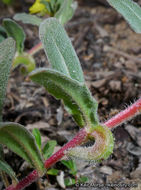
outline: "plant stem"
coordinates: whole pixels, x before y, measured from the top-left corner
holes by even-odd
[[[141,98],[138,100],[130,106],[128,107],[124,110],[119,113],[104,123],[104,125],[109,126],[107,127],[111,128],[115,127],[128,120],[132,118],[136,115],[140,113],[141,111]]]
[[[45,168],[49,169],[48,168],[50,167],[64,156],[66,151],[71,148],[75,148],[74,147],[81,144],[85,141],[86,141],[87,137],[87,133],[85,129],[84,128],[80,130],[75,137],[61,148],[47,160],[45,162]]]
[[[30,51],[26,52],[32,56],[42,49],[43,47],[41,42],[39,43],[29,50]]]
[[[8,190],[21,190],[28,186],[38,179],[39,178],[38,174],[36,170],[33,171],[27,176],[18,183],[15,187],[12,185],[11,185],[7,188],[5,189]]]
[[[78,133],[71,141],[66,144],[58,151],[54,154],[47,160],[45,162],[45,167],[48,168],[50,167],[58,161],[65,155],[65,151],[66,151],[70,148],[72,148],[78,145],[79,145],[86,140],[87,135],[87,131],[86,133],[85,129],[81,129]],[[21,190],[28,186],[32,183],[38,179],[38,174],[36,170],[35,170],[32,172],[26,177],[18,183],[15,187],[12,185],[5,189],[6,190]]]
[[[45,166],[47,169],[57,162],[58,161],[64,156],[66,151],[70,148],[72,148],[78,145],[80,145],[85,141],[87,140],[87,133],[85,129],[86,128],[82,128],[78,133],[72,140],[65,145],[58,151],[54,154],[47,160],[45,162]],[[141,98],[138,100],[133,104],[121,112],[104,123],[107,127],[112,128],[117,127],[115,126],[119,125],[127,120],[131,119],[133,117],[140,112],[141,112]],[[37,180],[38,176],[38,174],[36,170],[35,170],[31,173],[17,184],[14,188],[13,184],[4,190],[21,190],[28,186],[33,182]]]

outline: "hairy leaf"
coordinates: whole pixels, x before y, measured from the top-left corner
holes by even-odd
[[[43,153],[43,154],[45,160],[49,158],[52,154],[56,145],[57,144],[55,140],[51,140],[47,142],[44,147],[42,151]]]
[[[91,126],[91,124],[95,124],[94,125],[98,123],[97,114],[97,103],[92,97],[89,91],[85,85],[74,80],[59,72],[50,69],[42,68],[43,69],[38,69],[34,71],[30,74],[30,78],[37,83],[44,86],[48,91],[49,92],[58,99],[62,99],[68,110],[72,115],[77,123],[81,126]]]
[[[81,176],[78,180],[78,183],[86,183],[89,179],[89,178],[85,176]]]
[[[0,43],[5,40],[7,36],[6,31],[4,28],[5,27],[0,26]]]
[[[0,43],[4,41],[5,39],[5,37],[4,36],[0,34]]]
[[[65,24],[66,23],[71,19],[74,14],[75,11],[77,7],[77,3],[72,0],[64,0],[64,1],[61,6],[59,10],[58,10],[54,16],[59,20],[61,24]]]
[[[61,6],[64,2],[66,0],[59,0],[55,1],[57,0],[52,0],[50,1],[51,7],[55,14],[58,10],[59,10]]]
[[[8,163],[3,160],[0,159],[0,171],[2,171],[6,173],[8,173],[6,174],[10,176],[13,181],[14,179],[14,182],[18,182],[17,178],[16,177],[15,173],[11,167],[10,167]]]
[[[53,16],[53,10],[51,6],[51,3],[50,2],[45,0],[41,0],[41,3],[44,4],[46,9],[47,9],[50,16]]]
[[[76,175],[77,171],[76,162],[73,160],[62,160],[61,163],[67,167],[70,171],[70,172],[72,175]]]
[[[72,45],[70,40],[67,35],[63,27],[56,18],[49,18],[42,22],[39,30],[40,38],[44,47],[45,52],[53,69],[54,69],[66,75],[67,76],[80,82],[84,82],[84,79],[82,70],[80,65],[79,60]]]
[[[15,43],[13,39],[11,38],[9,38],[5,40],[1,43],[0,44],[0,122],[2,118],[2,109],[5,97],[7,84],[10,71],[10,69],[12,64],[12,60],[15,52]]]
[[[60,171],[54,168],[52,168],[48,170],[47,173],[49,175],[54,175],[54,176],[58,175],[59,172]]]
[[[31,15],[26,13],[18,13],[16,14],[15,14],[13,18],[17,21],[21,21],[26,24],[30,24],[39,26],[42,21],[42,19],[35,15]]]
[[[13,62],[13,66],[12,64],[13,68],[13,69],[17,67],[17,66],[21,64],[25,67],[24,71],[27,72],[25,71],[29,72],[33,71],[35,68],[35,60],[34,59],[30,54],[26,53],[25,52],[20,54],[17,52],[15,56]]]
[[[79,146],[68,150],[67,154],[70,156],[82,160],[80,159],[90,162],[94,163],[92,162],[98,162],[104,159],[106,159],[112,154],[114,146],[114,140],[113,135],[111,131],[108,127],[99,125],[100,126],[95,126],[94,129],[91,130],[89,136],[87,137],[91,140],[95,140],[95,144],[91,146],[87,147],[85,147]]]
[[[20,156],[28,162],[29,164],[37,169],[40,175],[42,175],[44,172],[44,164],[39,150],[36,144],[35,139],[27,129],[21,125],[15,123],[11,123],[9,122],[5,123],[1,122],[0,125],[0,144],[6,145],[7,147]]]
[[[107,0],[110,4],[112,6],[120,13],[124,16],[124,17],[129,23],[134,30],[135,32],[140,33],[141,33],[141,7],[136,3],[131,0]]]
[[[25,33],[24,32],[21,26],[14,21],[10,19],[4,19],[3,22],[3,26],[6,30],[7,33],[9,37],[13,37],[14,38],[16,42],[16,46],[19,53],[22,53],[24,48]]]
[[[35,138],[37,144],[40,150],[41,148],[41,135],[39,129],[35,128],[32,130],[32,132]]]
[[[76,183],[76,179],[69,177],[65,178],[64,181],[66,186],[71,186],[75,184]]]

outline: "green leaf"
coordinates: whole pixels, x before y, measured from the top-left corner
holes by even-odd
[[[58,1],[54,0],[51,0],[50,2],[51,8],[53,11],[53,13],[57,13],[55,12],[59,9],[57,9],[60,5],[61,2],[65,0],[56,0]]]
[[[5,40],[7,36],[6,31],[1,25],[0,27],[0,43]]]
[[[19,25],[14,21],[10,19],[4,19],[3,22],[3,26],[6,30],[7,31],[7,35],[10,37],[13,37],[14,38],[16,42],[16,46],[19,53],[22,53],[24,48],[25,33],[24,32],[21,26]]]
[[[56,145],[57,144],[55,140],[51,140],[47,142],[44,147],[42,151],[43,153],[44,159],[46,160],[47,159],[53,154],[54,150],[54,149]]]
[[[35,128],[32,130],[32,132],[35,138],[37,144],[40,150],[41,150],[41,135],[39,129]]]
[[[53,10],[51,6],[51,3],[45,0],[41,0],[41,3],[44,4],[49,13],[53,14]]]
[[[74,160],[62,160],[61,163],[67,167],[70,171],[70,172],[72,175],[76,175],[77,171],[77,169],[76,164]]]
[[[46,8],[48,11],[51,17],[52,15],[54,18],[55,13],[59,10],[62,5],[63,5],[64,1],[67,1],[65,0],[59,0],[55,1],[57,0],[52,0],[48,2],[49,1],[43,0],[42,0],[39,2],[43,4],[47,7]],[[62,11],[64,11],[63,9]]]
[[[57,4],[60,0],[55,1],[57,0],[51,0],[50,2],[52,9],[54,8],[55,4]],[[62,1],[63,0],[61,0],[61,1]]]
[[[48,19],[47,19],[41,23],[39,31],[40,38],[44,47],[45,52],[52,67],[54,69],[64,74],[69,77],[78,81],[84,83],[84,79],[82,70],[80,65],[79,60],[72,45],[70,40],[67,35],[63,27],[56,18],[50,18]]]
[[[89,178],[85,176],[81,176],[78,180],[78,183],[84,183],[88,182]]]
[[[57,176],[59,172],[59,170],[52,168],[53,169],[49,169],[47,172],[48,175],[52,175]]]
[[[94,164],[108,158],[113,152],[114,144],[114,139],[113,135],[111,131],[108,127],[99,125],[100,126],[95,126],[92,130],[92,127],[89,131],[89,137],[88,135],[89,140],[95,140],[95,141],[94,145],[86,147],[78,146],[68,150],[66,154],[67,155],[71,157],[71,158],[75,158],[80,160],[84,160]]]
[[[5,37],[4,36],[0,34],[0,43],[4,41],[5,39]]]
[[[13,18],[17,21],[21,21],[26,24],[30,24],[39,26],[42,21],[42,19],[35,15],[31,15],[26,13],[18,13],[16,14],[15,14]]]
[[[8,5],[12,4],[13,2],[13,0],[2,0],[2,2]]]
[[[17,178],[14,171],[13,170],[9,165],[9,164],[5,162],[5,161],[0,159],[0,171],[2,171],[8,174],[14,182],[18,182]]]
[[[24,159],[32,166],[37,169],[37,170],[41,176],[43,175],[44,171],[44,164],[39,150],[36,144],[35,139],[32,135],[26,128],[21,125],[14,123],[9,123],[11,122],[2,123],[1,121],[0,126],[0,144],[6,145],[8,148],[20,156]]]
[[[51,6],[54,12],[54,14],[59,10],[61,6],[64,2],[66,0],[59,0],[55,1],[57,0],[54,0],[50,1]]]
[[[34,65],[36,65],[35,62],[34,58],[29,54],[24,52],[25,53],[20,54],[17,52],[15,56],[13,62],[13,66],[12,64],[13,68],[13,69],[17,67],[17,66],[21,64],[25,66],[25,69],[27,72],[28,73],[34,70],[36,66]]]
[[[3,34],[6,38],[7,36],[6,31],[4,27],[0,26],[0,34]]]
[[[77,7],[77,3],[72,0],[65,0],[62,4],[59,10],[56,12],[55,17],[59,20],[61,24],[65,24],[66,23],[71,19],[74,14],[75,11]]]
[[[85,126],[90,127],[92,123],[92,125],[96,125],[98,124],[97,111],[97,103],[92,97],[89,91],[85,85],[74,80],[59,72],[50,69],[42,68],[34,71],[30,74],[30,78],[37,83],[44,86],[48,91],[50,93],[58,99],[62,99],[63,100],[65,105],[68,109],[69,113],[71,113],[77,123],[81,126]]]
[[[141,33],[141,7],[136,3],[131,0],[107,0],[111,6],[113,6],[117,11],[123,15],[123,16],[129,23],[134,30],[135,32],[140,33]]]
[[[5,99],[6,89],[8,81],[9,73],[10,73],[10,69],[12,64],[12,60],[15,52],[15,43],[13,39],[11,38],[9,38],[5,40],[1,43],[0,44],[0,122],[2,119],[2,112],[3,104]]]
[[[0,176],[1,174],[3,178],[6,174],[5,173],[11,177],[13,184],[17,184],[18,180],[16,176],[14,171],[13,170],[9,165],[4,159],[4,157],[3,148],[1,144],[0,145]]]
[[[73,178],[67,177],[69,178],[65,178],[64,181],[66,186],[70,186],[75,184],[76,182],[77,181]]]

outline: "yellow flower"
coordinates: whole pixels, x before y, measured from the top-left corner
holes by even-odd
[[[41,0],[36,0],[34,4],[31,6],[29,10],[31,14],[40,13],[47,13],[48,12],[44,4],[41,3]],[[49,2],[51,0],[45,0]]]

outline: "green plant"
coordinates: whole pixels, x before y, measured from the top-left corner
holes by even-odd
[[[41,136],[40,131],[36,128],[34,128],[32,132],[34,136],[38,147],[41,153],[45,160],[49,158],[52,154],[56,145],[57,144],[55,140],[46,141],[48,142],[42,147]]]
[[[97,113],[97,104],[96,100],[94,100],[85,84],[83,75],[78,58],[71,44],[71,43],[64,30],[57,20],[52,18],[43,22],[40,26],[40,37],[49,60],[50,64],[52,65],[52,69],[42,68],[44,69],[38,69],[30,74],[30,78],[34,81],[43,86],[53,95],[58,99],[62,99],[64,103],[66,108],[73,117],[79,126],[84,127],[84,125],[89,135],[90,139],[96,138],[97,133],[101,134],[101,140],[104,140],[99,144],[102,144],[100,152],[96,152],[99,153],[94,155],[91,153],[91,149],[87,152],[82,147],[70,150],[69,153],[72,156],[77,156],[82,159],[84,158],[88,160],[93,161],[101,159],[106,158],[111,154],[113,147],[113,138],[111,132],[105,127],[100,125],[98,120]],[[94,131],[98,131],[95,133]],[[83,150],[85,153],[84,155]],[[58,64],[55,63],[58,62]]]
[[[39,1],[41,0],[36,0],[35,4],[33,6],[35,14],[39,9],[39,12],[47,13],[45,12],[47,11],[49,15],[55,17],[63,24],[67,23],[72,17],[76,8],[76,2],[75,2],[71,0],[63,1],[65,0],[47,0]],[[141,13],[139,5],[131,0],[118,0],[120,1],[114,0],[107,0],[110,4],[112,6],[120,13],[122,14],[124,18],[128,21],[130,25],[135,32],[140,33],[141,31]],[[34,47],[30,50],[29,49],[28,54],[24,54],[22,61],[21,57],[15,61],[15,66],[17,66],[21,61],[25,63],[29,72],[34,69],[34,61],[32,57],[33,55],[43,48],[41,42]],[[15,21],[21,21],[24,23],[30,24],[34,25],[39,26],[43,20],[38,16],[32,15],[25,13],[19,13],[14,16]],[[2,28],[0,28],[0,34],[5,34]],[[0,36],[0,41],[3,40],[3,36],[1,35]]]
[[[14,1],[15,0],[2,0],[3,3],[7,5],[11,5]]]
[[[8,18],[4,18],[6,19],[3,19],[2,26],[0,26],[0,43],[8,37],[13,37],[16,42],[16,53],[14,57],[13,62],[12,69],[16,68],[18,65],[22,64],[22,65],[21,69],[22,73],[26,74],[30,72],[35,69],[35,61],[33,57],[33,55],[41,49],[42,49],[42,44],[36,45],[38,46],[33,47],[31,51],[27,52],[24,51],[24,43],[26,36],[24,31],[22,27],[17,23],[13,20]],[[60,22],[60,23],[64,24],[69,21],[72,17],[76,8],[76,3],[72,1],[74,0],[60,1],[57,0],[53,1],[44,1],[39,4],[35,1],[35,6],[32,6],[36,8],[41,4],[44,8],[44,6],[50,7],[49,11],[50,15],[56,17]],[[24,23],[30,24],[38,26],[44,20],[37,16],[28,14],[26,13],[19,13],[14,16],[14,19],[18,21],[22,21]],[[6,3],[11,2],[9,1],[5,1]],[[36,3],[37,3],[37,5],[36,7]],[[43,6],[44,3],[45,5]]]
[[[8,122],[3,122],[2,119],[2,109],[5,97],[6,89],[7,84],[11,66],[15,51],[15,43],[13,39],[9,38],[0,43],[0,96],[0,144],[4,144],[5,145],[24,159],[33,167],[37,169],[39,173],[39,175],[43,175],[44,171],[43,160],[41,155],[37,147],[34,139],[32,135],[22,126],[16,123]],[[0,168],[2,173],[5,172],[12,178],[13,184],[17,184],[17,179],[13,171],[9,165],[4,161],[4,158],[2,152],[2,148],[1,146],[0,163]],[[4,174],[1,175],[4,176]]]
[[[48,16],[54,17],[58,19],[60,23],[64,25],[65,24],[72,18],[77,7],[77,3],[73,0],[50,0],[52,1],[45,0],[39,1],[41,0],[36,0],[36,1],[30,9],[30,12],[33,13],[37,13],[39,12],[43,14],[44,12],[44,14],[48,13],[50,15]],[[13,18],[17,21],[22,21],[23,23],[30,24],[34,25],[39,26],[40,24],[43,20],[40,15],[33,15],[26,13],[16,13]]]
[[[52,68],[53,69],[44,68],[35,70],[29,75],[31,79],[37,83],[42,85],[54,96],[58,99],[62,99],[68,112],[71,114],[78,125],[83,128],[74,138],[57,152],[45,161],[44,167],[41,154],[41,139],[37,131],[34,131],[35,138],[21,125],[13,123],[1,123],[0,134],[0,143],[8,146],[12,150],[18,154],[30,163],[36,169],[28,176],[20,182],[14,187],[14,185],[7,188],[7,190],[13,190],[22,189],[28,185],[39,177],[46,173],[45,168],[47,169],[65,155],[79,159],[83,159],[89,162],[98,162],[109,157],[113,150],[113,145],[114,143],[113,136],[109,128],[111,128],[132,117],[136,114],[140,112],[141,108],[141,99],[140,99],[127,109],[103,124],[100,125],[97,114],[97,102],[92,96],[85,84],[82,70],[77,56],[65,31],[60,23],[55,18],[51,18],[44,21],[40,26],[40,37]],[[95,144],[90,147],[81,147],[80,145],[88,141],[89,140],[95,140]],[[50,170],[49,174],[57,174],[57,170]],[[5,47],[3,51],[10,55],[5,44]],[[76,171],[74,168],[69,166],[74,175]],[[43,150],[44,156],[50,153]],[[21,144],[23,147],[24,152],[20,148]],[[7,42],[4,41],[0,46],[4,47],[3,43]],[[1,101],[5,98],[1,97]],[[65,184],[69,184],[68,180]],[[22,135],[18,138],[20,133]]]
[[[120,13],[122,14],[124,18],[128,21],[130,25],[133,29],[135,32],[140,33],[141,33],[141,9],[139,5],[133,1],[131,0],[107,0],[110,4],[112,6]]]
[[[64,24],[70,20],[74,14],[75,10],[76,10],[77,4],[74,0],[36,0],[35,2],[29,10],[30,10],[30,13],[40,13],[41,15],[48,14],[56,18],[63,24]],[[22,17],[21,15],[21,18],[23,21]]]
[[[76,162],[73,160],[63,160],[59,162],[61,162],[61,164],[62,164],[68,169],[69,173],[71,176],[65,178],[64,180],[64,184],[67,186],[73,185],[77,182],[85,182],[89,179],[87,177],[83,176],[82,176],[78,178],[77,177],[77,171]],[[41,153],[45,160],[49,158],[53,154],[55,146],[57,145],[56,141],[54,140],[47,141],[43,147],[42,145],[41,138],[41,134],[39,130],[36,128],[35,127],[32,131],[32,132],[34,136],[39,149]],[[52,168],[48,170],[47,169],[46,174],[49,175],[58,176],[58,175],[60,171],[61,170],[59,170],[55,168]]]
[[[69,173],[71,176],[65,177],[64,182],[65,185],[67,186],[71,186],[77,183],[83,183],[88,181],[88,177],[84,176],[79,176],[79,179],[77,176],[77,169],[76,162],[73,160],[62,160],[61,163],[68,169]]]
[[[0,42],[4,41],[6,38],[11,37],[15,40],[16,44],[16,52],[13,61],[12,67],[13,69],[19,65],[20,64],[24,65],[23,66],[22,70],[24,73],[29,72],[30,72],[35,69],[35,62],[32,56],[33,55],[27,54],[29,53],[24,52],[24,44],[25,38],[26,36],[24,31],[21,26],[11,19],[9,19],[5,18],[4,20],[3,18],[2,26],[0,26]]]
[[[40,26],[40,38],[44,47],[45,52],[52,67],[52,69],[42,68],[37,69],[29,74],[29,77],[35,82],[45,87],[48,91],[51,94],[58,99],[62,100],[66,109],[73,117],[76,123],[82,128],[75,137],[52,156],[48,155],[50,150],[46,147],[44,152],[41,148],[41,139],[37,131],[34,131],[34,136],[25,128],[17,123],[5,122],[2,121],[2,107],[4,102],[7,83],[10,70],[15,49],[15,43],[13,39],[9,38],[0,43],[0,111],[0,144],[5,145],[29,163],[35,170],[24,179],[18,183],[16,176],[10,167],[4,160],[2,153],[2,148],[1,146],[0,163],[1,176],[3,177],[6,186],[8,186],[6,177],[6,173],[11,177],[13,184],[5,189],[8,190],[18,190],[23,189],[38,178],[45,174],[47,169],[48,169],[65,155],[66,155],[72,158],[81,159],[92,163],[99,162],[104,159],[107,159],[112,153],[114,145],[114,139],[110,129],[133,117],[141,112],[141,98],[133,104],[103,124],[99,123],[97,112],[98,105],[96,101],[92,96],[89,90],[86,86],[82,70],[78,58],[68,37],[62,25],[54,18],[50,18],[43,21]],[[74,164],[63,162],[69,169],[74,176],[76,171]],[[89,139],[96,142],[90,147],[82,147],[81,145],[87,142]],[[131,1],[126,1],[129,7],[131,6],[131,11],[135,8],[136,10],[136,4],[130,4]],[[44,162],[43,155],[49,158]],[[57,172],[49,170],[52,174]],[[133,14],[132,18],[136,17],[136,14]],[[121,7],[115,7],[121,10]],[[139,27],[135,25],[136,29]],[[22,47],[21,45],[17,47]],[[65,183],[69,183],[69,181]]]

